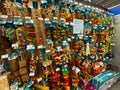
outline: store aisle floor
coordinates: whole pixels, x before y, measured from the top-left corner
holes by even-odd
[[[120,80],[118,81],[109,89],[107,90],[120,90]]]

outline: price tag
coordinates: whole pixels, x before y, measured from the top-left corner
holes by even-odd
[[[53,19],[59,19],[57,17],[53,17]]]
[[[8,58],[8,54],[4,54],[6,55],[2,55],[1,58],[4,59]]]
[[[18,25],[22,25],[24,23],[20,22],[15,22],[12,24]]]
[[[62,17],[61,20],[65,21],[64,17],[63,19]]]
[[[73,26],[73,22],[70,22],[70,25]]]
[[[42,78],[41,77],[37,79],[38,82],[42,81]]]
[[[67,25],[69,25],[69,22],[64,23]]]
[[[74,2],[74,4],[78,5],[78,2]]]
[[[49,18],[45,18],[45,21],[49,21]]]
[[[27,17],[26,15],[25,19],[31,19],[31,17]]]
[[[34,76],[36,74],[34,72],[30,72],[29,76]]]
[[[38,18],[38,20],[43,20],[43,18]]]
[[[12,46],[15,50],[16,49],[18,48],[18,44],[12,44]]]
[[[84,21],[83,20],[75,19],[73,21],[73,32],[74,34],[83,33],[84,27]]]
[[[72,70],[76,72],[76,73],[80,72],[80,69],[77,67],[73,66]]]
[[[8,16],[6,15],[1,15],[0,17],[3,18],[8,18]]]
[[[56,71],[60,71],[60,68],[56,68]]]
[[[47,53],[48,53],[51,51],[49,50],[44,51]]]
[[[83,39],[83,34],[78,34],[79,39]]]
[[[38,48],[39,49],[41,49],[45,47],[43,45],[39,45]]]
[[[34,45],[27,45],[27,50],[34,49],[35,49]]]
[[[75,37],[73,36],[70,38],[75,39]]]

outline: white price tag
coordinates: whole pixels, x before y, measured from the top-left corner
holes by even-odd
[[[44,51],[47,53],[48,53],[51,51],[49,50]]]
[[[73,22],[69,22],[71,23],[69,24],[73,26]]]
[[[1,58],[4,59],[8,58],[8,54],[4,54],[6,55],[2,55]]]
[[[15,22],[12,24],[18,25],[22,25],[24,23],[20,22]]]
[[[37,79],[38,82],[42,81],[42,78],[41,77]]]
[[[49,18],[45,18],[45,21],[49,21]]]
[[[31,19],[31,17],[27,17],[26,15],[25,19]]]
[[[18,44],[12,44],[12,46],[15,50],[16,49],[18,48]]]
[[[31,49],[35,49],[36,48],[32,45],[27,45],[27,50]]]
[[[72,41],[71,38],[67,38],[67,41],[70,42]]]
[[[60,19],[65,21],[65,19],[63,18]]]
[[[32,21],[31,19],[31,23],[34,23],[33,19]]]
[[[83,39],[83,34],[78,34],[79,39]]]
[[[56,68],[56,71],[60,71],[60,68]]]
[[[43,45],[39,45],[38,48],[38,49],[42,49],[43,47]]]
[[[13,60],[17,58],[18,56],[17,54],[16,56],[10,57],[8,57],[8,60]]]
[[[1,15],[0,17],[3,18],[8,18],[8,16],[6,15]]]
[[[43,18],[38,18],[38,20],[43,20]]]
[[[53,19],[59,19],[57,17],[53,17]]]
[[[78,2],[74,2],[74,4],[78,5]]]
[[[79,68],[74,66],[72,69],[73,70],[77,73],[81,71],[80,70]]]
[[[30,72],[29,76],[34,76],[36,74],[34,72]]]
[[[64,23],[67,25],[69,25],[69,22]]]

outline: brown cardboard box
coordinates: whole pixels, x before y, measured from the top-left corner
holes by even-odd
[[[19,70],[21,76],[22,75],[27,74],[27,67],[24,67]]]
[[[26,66],[27,64],[26,65],[26,60],[20,60],[19,63],[19,67],[21,68]]]
[[[10,90],[9,87],[9,85],[7,75],[6,76],[4,75],[2,76],[0,76],[0,90]]]
[[[13,74],[14,71],[17,71],[19,67],[18,64],[18,60],[16,59],[14,60],[9,60],[9,64],[10,70]]]
[[[17,82],[21,82],[21,80],[20,76],[19,76],[15,78],[16,83]]]
[[[16,77],[20,75],[19,70],[18,70],[14,72],[14,76]]]
[[[23,81],[28,81],[29,80],[29,76],[30,75],[26,74],[22,76],[21,77],[22,81],[25,82]]]

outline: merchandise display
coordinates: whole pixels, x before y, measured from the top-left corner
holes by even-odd
[[[112,70],[108,70],[107,67],[114,57],[113,47],[114,43],[113,38],[116,32],[114,28],[114,23],[113,19],[112,14],[107,11],[75,2],[70,2],[58,0],[15,0],[4,0],[0,2],[1,8],[0,11],[0,57],[1,55],[0,62],[0,78],[1,80],[4,76],[3,74],[7,75],[6,72],[10,72],[11,77],[7,76],[8,80],[5,76],[6,81],[6,86],[0,86],[0,87],[4,87],[8,86],[12,90],[83,90],[105,90],[111,87],[117,80],[120,76],[119,72]],[[9,90],[9,89],[0,89],[1,90]]]

